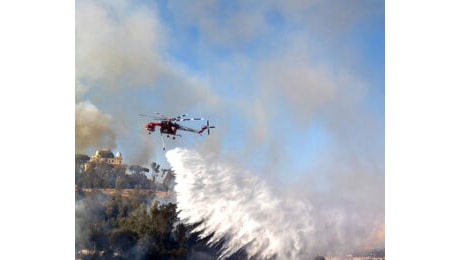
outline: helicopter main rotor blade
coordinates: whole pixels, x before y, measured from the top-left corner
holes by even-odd
[[[204,118],[183,118],[178,120],[179,121],[191,121],[200,120],[204,120]]]
[[[168,118],[157,116],[155,116],[143,114],[139,114],[139,116],[147,117],[157,120],[164,120]]]
[[[174,121],[177,119],[175,118],[170,118],[158,112],[156,112],[155,115],[139,114],[140,116],[149,117],[156,120],[170,121]]]
[[[158,112],[155,113],[155,114],[163,119],[168,119],[168,117]]]
[[[164,115],[157,112],[156,111],[155,115],[139,114],[139,116],[149,117],[153,119],[159,120],[174,121],[189,121],[206,120],[203,118],[183,118],[188,115],[187,114],[183,114],[173,118],[170,118]]]
[[[172,121],[182,121],[183,117],[187,116],[187,114],[183,114],[178,116],[174,118],[169,119]]]
[[[184,114],[180,115],[176,117],[177,119],[187,116],[187,114]]]

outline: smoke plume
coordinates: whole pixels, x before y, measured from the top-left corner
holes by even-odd
[[[83,102],[76,104],[75,117],[76,151],[81,151],[89,146],[106,147],[111,149],[115,147],[115,142],[116,134],[110,129],[111,116],[103,113],[95,106],[89,102]]]

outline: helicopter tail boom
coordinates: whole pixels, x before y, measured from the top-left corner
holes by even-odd
[[[210,132],[210,128],[215,128],[215,126],[210,126],[209,124],[209,120],[207,120],[207,125],[203,126],[198,133],[200,134],[204,131],[207,130],[209,136]]]

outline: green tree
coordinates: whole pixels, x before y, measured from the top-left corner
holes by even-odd
[[[88,155],[82,154],[76,154],[75,157],[75,163],[76,173],[83,173],[84,164],[89,161],[90,157]]]
[[[117,218],[120,214],[122,206],[122,200],[121,193],[112,196],[105,202],[104,206],[104,210],[106,218],[107,219],[113,219]]]
[[[121,176],[117,174],[115,183],[115,187],[119,192],[122,188],[122,178]]]
[[[136,245],[138,238],[138,234],[131,230],[127,230],[117,229],[113,231],[112,232],[109,239],[111,246],[114,250],[115,251],[121,255],[125,255],[127,251]]]
[[[92,249],[94,254],[100,251],[104,251],[108,250],[110,245],[109,238],[100,224],[96,223],[97,224],[90,224],[89,227],[89,248]]]
[[[75,183],[77,186],[81,186],[82,184],[82,180],[84,176],[84,166],[87,161],[89,161],[89,156],[82,154],[76,154],[75,157]]]
[[[181,223],[177,225],[175,230],[174,233],[177,241],[179,245],[179,248],[181,248],[185,249],[187,240],[187,227],[182,223]]]
[[[152,174],[155,173],[159,173],[160,171],[160,165],[155,162],[152,162],[150,166],[151,166],[152,170]]]
[[[163,180],[163,189],[166,191],[168,191],[174,187],[175,183],[175,174],[173,170],[171,169],[162,169],[163,171],[163,175],[165,176]]]
[[[130,165],[132,166],[128,166],[130,167],[128,168],[131,173],[136,174],[141,174],[148,173],[150,170],[147,168],[137,165]]]

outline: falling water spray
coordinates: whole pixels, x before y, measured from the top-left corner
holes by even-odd
[[[199,233],[200,238],[209,237],[209,245],[221,243],[222,247],[219,258],[223,259],[243,249],[250,258],[267,259],[271,258],[282,259],[302,259],[313,254],[315,229],[312,220],[312,207],[308,202],[285,198],[276,195],[266,182],[251,173],[221,162],[212,162],[204,158],[196,152],[180,148],[176,148],[167,152],[166,156],[176,174],[176,185],[174,189],[177,197],[177,205],[180,219],[188,224],[200,223],[193,231]]]

